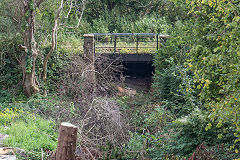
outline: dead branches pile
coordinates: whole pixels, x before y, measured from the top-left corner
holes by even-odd
[[[118,60],[113,61],[103,56],[96,57],[95,62],[95,70],[94,70],[96,77],[96,90],[90,90],[92,87],[89,81],[85,79],[83,75],[87,72],[86,68],[89,68],[81,56],[74,56],[70,65],[63,72],[62,81],[59,86],[59,94],[68,96],[72,98],[74,102],[75,107],[74,114],[68,121],[78,126],[79,126],[80,135],[79,142],[80,146],[77,150],[79,151],[79,157],[83,157],[80,159],[91,159],[96,158],[101,156],[102,154],[98,147],[100,146],[104,146],[108,143],[114,146],[118,146],[127,139],[127,120],[123,118],[121,114],[120,107],[115,100],[108,98],[108,96],[112,94],[116,94],[116,87],[113,82],[119,81],[118,78],[123,68]],[[85,90],[89,88],[89,91]]]
[[[103,56],[99,55],[95,60],[94,62],[95,70],[89,70],[87,69],[89,64],[85,63],[83,58],[80,56],[76,56],[72,57],[72,61],[69,65],[68,67],[63,70],[62,81],[59,86],[59,94],[66,95],[73,98],[76,101],[85,101],[85,98],[93,100],[91,99],[95,98],[92,96],[103,96],[110,95],[114,93],[116,93],[116,88],[117,88],[114,83],[119,82],[119,78],[118,78],[123,69],[123,64],[122,66],[120,60],[112,60],[105,56]],[[87,72],[94,72],[96,76],[96,84],[90,84],[90,80],[86,79],[85,74],[87,74]],[[92,89],[96,86],[95,90]]]
[[[108,57],[99,55],[96,59],[95,64],[96,73],[97,79],[97,94],[103,96],[101,95],[111,94],[115,93],[116,89],[116,83],[119,83],[119,76],[122,72],[124,68],[122,64],[121,63],[120,59],[110,60]]]
[[[81,136],[80,141],[81,139],[81,147],[92,147],[103,146],[107,144],[105,143],[110,143],[115,146],[118,145],[126,139],[125,128],[126,124],[126,120],[124,120],[119,109],[121,107],[113,100],[108,99],[110,98],[97,98],[93,100],[91,105],[88,109],[85,115],[82,117],[81,122],[81,126],[82,128],[80,136]]]

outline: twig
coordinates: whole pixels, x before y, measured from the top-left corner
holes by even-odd
[[[87,147],[85,148],[90,155],[90,157],[94,160],[96,159],[94,157],[88,149]]]
[[[120,59],[120,57],[119,57],[116,59],[107,66],[104,70],[104,71],[101,72],[101,74],[105,73],[105,72],[112,64]]]

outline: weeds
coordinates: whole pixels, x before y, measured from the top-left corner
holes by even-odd
[[[44,152],[50,150],[55,150],[57,143],[57,136],[56,127],[53,121],[49,120],[45,120],[37,115],[33,114],[29,112],[26,112],[21,109],[10,109],[6,108],[6,109],[0,112],[0,125],[1,123],[0,132],[9,135],[9,136],[4,142],[4,146],[15,147],[17,147],[25,150],[26,154],[26,158],[30,158],[34,156],[40,157],[42,153],[42,149]],[[32,152],[35,152],[35,154],[31,155]]]

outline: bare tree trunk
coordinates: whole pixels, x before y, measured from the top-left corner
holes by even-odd
[[[35,29],[35,12],[28,6],[31,4],[28,4],[25,11],[24,10],[25,14],[28,10],[29,12],[29,16],[27,21],[28,25],[28,26],[25,30],[22,35],[23,36],[24,44],[27,49],[27,53],[25,52],[23,57],[31,59],[32,63],[32,66],[30,63],[31,70],[27,72],[25,67],[25,71],[23,71],[24,75],[23,80],[24,80],[23,84],[23,88],[25,95],[29,97],[38,92],[39,92],[39,88],[36,76],[35,75],[35,68],[36,62],[38,55],[38,51],[36,46],[36,42],[34,37]]]

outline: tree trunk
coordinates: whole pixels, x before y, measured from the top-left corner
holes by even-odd
[[[29,10],[29,15],[27,20],[28,26],[22,34],[24,42],[24,46],[26,47],[26,52],[23,53],[23,59],[24,64],[22,64],[23,68],[23,90],[25,94],[25,95],[29,97],[38,92],[39,92],[39,88],[36,76],[35,75],[35,68],[36,62],[38,55],[38,51],[36,46],[36,42],[34,37],[35,29],[35,13],[33,9],[31,9],[30,5],[31,1],[23,8],[25,8],[24,12],[24,16]],[[27,59],[32,62],[32,64],[28,64],[26,61],[26,58]],[[30,65],[26,67],[25,68],[26,65]],[[28,71],[27,68],[30,68]]]
[[[75,160],[75,153],[77,137],[77,127],[69,123],[63,122],[65,123],[61,123],[61,127],[60,125],[59,130],[58,144],[55,157],[55,160]]]
[[[31,72],[30,75],[28,72],[25,77],[24,85],[23,86],[24,92],[27,97],[29,97],[36,93],[40,91],[38,87],[37,81],[35,75],[34,76]]]

